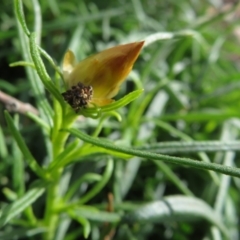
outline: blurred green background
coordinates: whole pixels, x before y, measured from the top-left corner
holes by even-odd
[[[240,56],[239,42],[240,38],[240,8],[237,1],[212,0],[207,1],[185,0],[133,0],[85,1],[77,0],[65,1],[57,0],[39,1],[39,8],[33,6],[37,6],[38,2],[34,0],[25,0],[23,5],[28,27],[32,31],[37,16],[42,16],[42,28],[37,32],[42,36],[41,45],[60,67],[63,56],[67,49],[74,51],[79,61],[89,55],[115,45],[142,40],[146,40],[146,44],[129,77],[116,99],[141,86],[145,91],[139,99],[120,111],[123,119],[120,123],[113,118],[106,121],[100,136],[125,144],[170,155],[200,159],[232,166],[240,166],[238,148],[231,152],[225,152],[224,144],[212,150],[201,151],[199,143],[193,148],[175,147],[170,142],[210,141],[208,142],[221,141],[227,142],[239,140],[240,116]],[[117,204],[128,203],[146,203],[173,195],[187,195],[186,191],[182,192],[170,178],[162,171],[162,167],[150,161],[135,158],[129,161],[116,159],[112,179],[100,194],[88,203],[101,209],[106,204],[108,191],[113,193],[116,206],[115,211],[123,211]],[[215,209],[231,234],[231,239],[239,239],[240,189],[239,179],[176,165],[167,165],[184,184],[191,194],[203,200]],[[14,13],[13,2],[2,0],[0,11],[0,90],[24,102],[28,102],[35,106],[35,99],[28,79],[23,67],[9,67],[10,63],[22,60],[24,52],[21,48]],[[168,221],[155,221],[152,217],[144,224],[138,223],[116,226],[115,239],[222,239],[213,234],[210,222],[200,218],[196,222],[179,220],[173,218]],[[15,158],[23,158],[7,129],[3,114],[5,106],[0,102],[0,174],[1,202],[10,202],[16,198],[14,194],[19,184],[14,177],[14,168]],[[44,141],[44,137],[38,126],[25,116],[14,113],[14,118],[28,146],[36,159],[43,165],[46,160],[47,150]],[[71,172],[71,181],[90,171],[101,173],[103,163],[95,158],[78,164],[66,170]],[[90,133],[97,127],[98,120],[86,119],[77,123],[78,127]],[[98,234],[105,226],[93,222],[93,232],[88,239],[98,239]],[[26,165],[24,176],[26,187],[36,178]],[[35,210],[40,219],[44,203],[39,200]],[[73,221],[66,233],[74,233],[80,226]],[[54,70],[46,63],[49,74],[54,77]],[[82,239],[80,233],[75,235],[65,239]],[[81,187],[80,192],[84,192],[90,187],[87,183]],[[166,148],[160,143],[167,142]],[[51,100],[47,93],[46,98]],[[40,15],[35,12],[40,11]]]

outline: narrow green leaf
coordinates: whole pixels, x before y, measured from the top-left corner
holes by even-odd
[[[107,165],[102,177],[102,179],[98,182],[96,184],[92,189],[83,196],[81,198],[78,202],[78,204],[85,204],[83,203],[87,202],[100,192],[107,183],[109,180],[112,174],[113,170],[113,160],[111,159],[109,159],[107,163]]]
[[[4,158],[3,159],[7,157],[8,153],[6,143],[6,141],[3,134],[2,128],[0,125],[0,157]]]
[[[130,190],[134,188],[134,184],[136,179],[139,172],[139,169],[141,165],[142,161],[140,158],[136,157],[132,157],[129,161],[123,162],[125,161],[116,161],[116,162],[114,170],[114,184],[113,182],[114,196],[115,202],[121,202],[130,191]]]
[[[29,31],[25,21],[24,13],[23,8],[22,1],[20,0],[15,0],[14,3],[15,11],[19,21],[25,34],[28,36],[30,35],[30,31]]]
[[[121,99],[110,104],[102,107],[96,107],[98,106],[86,108],[81,109],[78,114],[80,115],[84,115],[84,116],[93,118],[95,119],[100,117],[102,113],[107,113],[105,112],[113,111],[117,110],[117,109],[127,105],[128,104],[133,101],[140,96],[140,94],[145,90],[141,89],[132,92],[122,98]]]
[[[69,189],[65,195],[64,200],[65,198],[65,201],[69,200],[79,188],[79,187],[83,182],[87,182],[89,183],[97,181],[95,182],[97,182],[101,180],[102,178],[102,176],[98,174],[94,173],[87,173],[82,176],[82,177],[77,180],[71,185]]]
[[[46,122],[35,114],[31,113],[32,112],[28,112],[25,114],[41,127],[45,129],[48,134],[50,134],[51,125],[50,127],[47,122]]]
[[[19,89],[18,86],[14,85],[6,80],[0,79],[0,87],[1,91],[4,91],[11,95],[13,95],[17,93]]]
[[[35,173],[37,175],[42,178],[46,178],[46,174],[44,170],[39,166],[37,162],[32,155],[25,143],[21,135],[18,130],[15,126],[13,121],[10,115],[6,110],[5,112],[5,117],[9,128],[22,153],[26,159],[30,167]]]
[[[144,90],[143,89],[139,89],[139,90],[134,91],[128,94],[119,100],[108,105],[101,107],[101,112],[104,112],[113,111],[117,109],[127,105],[128,104],[133,101],[141,95]]]
[[[43,119],[47,120],[49,124],[52,124],[52,121],[51,116],[53,115],[53,111],[47,100],[45,96],[45,91],[44,86],[42,82],[37,74],[36,69],[31,68],[27,67],[28,68],[25,68],[27,75],[29,81],[30,81],[31,85],[31,89],[32,89],[37,102],[37,107],[39,110],[40,114]],[[20,40],[22,56],[25,62],[32,62],[32,60],[29,51],[29,39],[24,33],[19,22],[17,20],[17,24],[19,39]]]
[[[9,201],[13,201],[17,199],[18,197],[17,193],[6,187],[4,188],[2,188],[2,192]]]
[[[65,130],[71,133],[75,136],[83,140],[84,141],[103,148],[112,150],[118,152],[125,153],[134,156],[138,156],[146,159],[157,160],[165,161],[169,163],[178,164],[192,167],[205,170],[211,170],[222,173],[228,175],[234,176],[240,178],[240,169],[233,167],[224,166],[220,164],[203,162],[196,160],[185,158],[175,157],[164,155],[154,153],[145,151],[138,150],[130,148],[112,144],[107,141],[93,137],[90,136],[83,133],[76,129],[70,128],[72,129],[67,129]]]
[[[180,38],[192,37],[196,34],[198,33],[192,30],[182,30],[184,31],[174,32],[159,32],[152,34],[145,38],[145,42],[144,47],[145,47],[154,43],[157,41],[162,41],[169,40],[182,37]]]
[[[114,111],[110,111],[112,112],[108,112],[104,114],[101,117],[97,126],[93,134],[92,135],[92,136],[97,137],[100,133],[103,127],[105,120],[111,116],[117,117],[116,118],[120,123],[122,120],[121,116],[118,112]]]
[[[217,121],[218,123],[227,119],[235,117],[239,118],[240,116],[240,115],[239,111],[237,111],[211,110],[212,111],[207,111],[191,112],[184,114],[172,114],[161,116],[160,119],[166,121],[176,121],[183,120],[189,122],[202,122],[211,120],[212,121]]]
[[[165,130],[170,134],[174,136],[183,140],[185,141],[183,142],[194,142],[194,139],[193,139],[189,136],[181,131],[177,129],[170,124],[166,122],[160,121],[162,120],[154,119],[153,118],[150,120],[145,120],[148,122],[150,121],[155,123],[156,125]],[[198,153],[199,158],[204,162],[206,162],[210,163],[211,161],[205,152],[199,151],[199,152],[196,150]],[[217,186],[219,183],[219,177],[216,172],[210,171],[208,172],[215,183]],[[155,150],[150,150],[150,149],[147,151],[151,151],[164,154],[170,154],[170,152],[158,152]],[[184,149],[184,147],[174,148],[174,145],[172,149],[172,150],[177,149]],[[182,141],[181,141],[177,143],[182,143]],[[190,148],[193,149],[194,149],[194,147]],[[167,148],[166,144],[165,147]],[[166,149],[169,150],[169,149],[170,148]],[[186,150],[185,154],[187,152]]]
[[[107,223],[105,222],[112,223],[116,223],[121,221],[121,215],[117,213],[113,213],[105,211],[101,211],[97,209],[92,207],[82,206],[83,207],[78,207],[74,209],[75,213],[78,214],[78,215],[93,221]]]
[[[154,162],[158,167],[161,172],[163,172],[168,179],[175,184],[176,187],[183,193],[188,196],[194,196],[194,193],[189,190],[189,189],[186,185],[173,171],[170,167],[163,162],[154,160]]]
[[[85,239],[87,239],[89,235],[91,230],[91,226],[89,221],[85,218],[76,214],[75,212],[71,211],[69,211],[69,215],[74,219],[80,223],[83,227],[83,234]]]
[[[63,75],[61,71],[55,63],[53,59],[51,57],[45,50],[40,47],[38,47],[39,51],[43,57],[44,56],[46,58],[54,69],[61,77],[63,80]]]
[[[162,142],[145,145],[144,145],[135,149],[153,151],[156,153],[162,153],[171,154],[176,153],[207,152],[217,152],[236,151],[240,151],[240,141],[198,141],[186,142],[173,141],[169,142]]]
[[[12,150],[12,156],[14,160],[13,162],[12,171],[12,185],[13,189],[16,193],[18,197],[21,197],[25,191],[25,168],[24,159],[22,154],[16,142],[17,141],[13,141],[12,146],[11,144]],[[17,130],[19,131],[19,116],[17,113],[14,117],[14,124]]]
[[[36,34],[36,43],[40,45],[41,43],[42,27],[42,18],[41,7],[38,0],[32,0],[32,4],[34,12],[34,31]]]
[[[63,98],[60,93],[51,80],[46,70],[43,62],[40,56],[39,49],[35,41],[35,35],[33,32],[30,36],[29,41],[30,39],[30,51],[32,59],[35,65],[35,67],[40,78],[48,91],[53,94],[58,101],[63,105],[64,103]]]
[[[123,218],[124,221],[132,223],[137,222],[150,223],[154,223],[165,222],[170,220],[177,221],[188,221],[199,220],[204,219],[217,226],[222,233],[228,238],[229,234],[228,231],[221,220],[222,218],[205,202],[197,198],[193,197],[188,197],[178,195],[180,196],[171,196],[167,197],[160,201],[156,201],[151,203],[145,204],[137,209],[125,215]]]
[[[12,67],[21,66],[26,66],[24,67],[28,66],[34,69],[35,69],[35,65],[33,63],[24,61],[19,61],[17,62],[12,63],[8,66]]]
[[[42,227],[39,227],[35,228],[28,228],[18,229],[14,229],[14,231],[11,230],[13,229],[6,230],[2,232],[0,232],[0,239],[8,240],[19,239],[19,238],[24,239],[29,239],[31,237],[35,237],[36,239],[36,235],[40,234],[46,231],[47,230]]]
[[[38,199],[43,193],[45,191],[46,183],[45,181],[39,180],[35,182],[32,187],[29,191],[25,193],[25,195],[13,203],[5,206],[1,211],[0,227],[4,226],[7,223],[12,219],[22,212],[25,209]]]

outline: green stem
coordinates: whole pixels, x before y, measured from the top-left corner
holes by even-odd
[[[58,218],[58,214],[54,211],[56,204],[57,206],[58,200],[58,194],[59,182],[59,178],[58,178],[55,183],[48,187],[47,192],[47,197],[45,215],[45,223],[48,228],[48,230],[45,235],[44,238],[46,240],[50,240],[54,239],[55,232],[57,227]]]
[[[72,112],[68,112],[67,108],[63,109],[60,103],[55,99],[53,103],[54,105],[54,111],[55,113],[53,121],[54,121],[54,126],[52,132],[52,137],[53,157],[53,161],[56,160],[57,156],[64,150],[66,141],[69,135],[70,134],[59,130],[67,128],[68,129],[73,123],[77,116],[76,114],[72,114]]]
[[[55,113],[51,139],[52,143],[52,149],[53,163],[58,158],[59,154],[61,154],[64,150],[67,138],[70,134],[59,130],[63,128],[67,128],[71,126],[76,117],[75,115],[67,115],[65,109],[62,108],[59,102],[55,98],[54,103],[54,111]],[[49,240],[54,239],[54,237],[58,224],[59,215],[55,210],[60,201],[59,194],[59,184],[63,168],[61,166],[53,172],[55,181],[48,187],[47,192],[47,197],[45,215],[45,225],[49,228],[45,235],[45,240]]]

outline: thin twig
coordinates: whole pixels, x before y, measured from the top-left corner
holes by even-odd
[[[25,113],[30,112],[38,116],[39,112],[35,107],[34,108],[31,104],[22,102],[15,98],[1,91],[0,92],[0,102],[4,103],[7,110],[12,111],[10,112],[15,112],[23,114],[27,114]]]
[[[116,230],[113,226],[108,224],[107,222],[105,226],[106,227],[107,227],[106,231],[107,231],[106,235],[104,236],[103,240],[112,240],[115,234]],[[114,212],[114,197],[112,193],[108,193],[108,200],[107,211],[110,212]]]

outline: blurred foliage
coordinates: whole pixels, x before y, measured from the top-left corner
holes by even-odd
[[[126,107],[119,110],[122,117],[121,123],[112,117],[105,118],[99,137],[106,138],[115,144],[141,150],[194,159],[236,167],[240,165],[239,157],[240,99],[240,50],[239,46],[240,36],[239,22],[240,8],[238,1],[213,0],[199,1],[151,0],[83,1],[41,0],[23,0],[26,21],[30,31],[38,29],[37,34],[41,36],[41,46],[54,60],[57,65],[61,66],[62,57],[68,48],[75,52],[79,60],[98,51],[123,43],[146,40],[146,44],[126,83],[116,98],[118,99],[127,93],[141,87],[146,90],[139,98]],[[81,239],[89,234],[88,239],[111,239],[111,234],[115,233],[114,239],[171,239],[175,240],[196,239],[228,239],[239,239],[240,192],[240,182],[239,178],[183,166],[165,163],[136,156],[126,161],[127,156],[98,150],[101,152],[72,161],[63,171],[59,187],[60,195],[64,195],[70,187],[73,187],[72,201],[80,199],[96,187],[103,174],[108,174],[107,169],[111,169],[111,158],[114,165],[103,188],[94,197],[65,213],[59,214],[58,227],[54,239]],[[19,214],[0,230],[0,239],[35,239],[46,231],[44,224],[44,210],[46,206],[46,197],[43,193],[43,187],[40,183],[35,188],[31,185],[37,178],[28,165],[12,136],[4,118],[4,105],[0,103],[0,197],[1,209],[24,196],[23,203],[28,200],[33,206],[33,210],[16,208]],[[37,98],[31,88],[31,82],[23,67],[9,67],[10,63],[22,60],[24,51],[21,46],[12,1],[2,0],[0,11],[0,90],[22,101],[37,106]],[[51,159],[48,142],[45,134],[39,126],[27,116],[12,113],[13,121],[33,156],[41,166],[46,166]],[[93,135],[100,121],[86,118],[76,122],[75,127]],[[114,207],[113,213],[106,210],[111,201],[107,199],[109,191],[114,197],[113,203]],[[49,74],[54,80],[56,73],[48,62],[44,60]],[[46,92],[46,98],[52,105],[52,96]],[[175,211],[173,215],[166,210],[167,206]],[[69,142],[74,139],[71,135]]]

